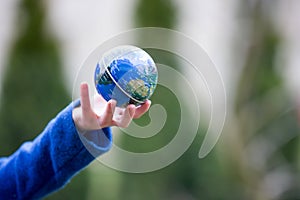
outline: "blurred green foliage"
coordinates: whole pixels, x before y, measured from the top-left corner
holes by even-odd
[[[173,3],[172,0],[139,0],[137,3],[134,20],[135,18],[135,23],[137,27],[156,27],[169,28],[173,28],[176,23],[176,8]]]
[[[244,191],[248,191],[247,196],[250,199],[300,199],[300,187],[298,179],[299,175],[299,124],[297,121],[297,110],[287,91],[287,89],[279,69],[283,66],[278,66],[278,52],[283,41],[279,33],[275,28],[274,21],[270,12],[272,7],[273,2],[267,2],[261,0],[249,6],[250,1],[244,1],[240,3],[241,13],[247,14],[252,23],[251,31],[249,37],[249,48],[243,69],[238,84],[235,101],[235,120],[232,121],[237,131],[235,135],[238,139],[229,143],[231,149],[227,153],[241,152],[234,157],[228,156],[228,162],[231,162],[230,166],[236,170],[236,181],[243,186]],[[284,177],[289,181],[284,181]],[[273,178],[272,182],[268,181]]]
[[[63,77],[61,73],[61,62],[58,51],[58,46],[54,40],[46,31],[44,24],[45,14],[43,6],[38,2],[30,0],[23,0],[20,5],[19,11],[18,22],[19,27],[17,37],[11,50],[8,60],[2,87],[3,87],[1,100],[0,117],[0,125],[3,139],[1,139],[1,155],[8,155],[15,151],[18,146],[26,140],[31,140],[41,131],[47,123],[61,108],[67,104],[70,99],[69,95],[63,85]]]
[[[198,152],[202,143],[204,133],[206,129],[205,123],[202,123],[202,127],[190,148],[177,160],[169,166],[154,172],[142,174],[132,174],[122,173],[120,193],[119,199],[137,200],[142,199],[230,199],[234,198],[238,199],[240,197],[239,192],[233,193],[237,187],[233,183],[231,184],[230,179],[222,170],[222,165],[216,153],[210,154],[206,159],[198,159]],[[162,130],[153,137],[145,139],[139,139],[131,137],[122,133],[122,142],[121,147],[132,152],[150,152],[162,148],[172,140],[176,135],[179,127],[181,114],[181,109],[188,109],[188,101],[179,103],[176,97],[169,88],[158,85],[154,94],[151,98],[152,104],[159,104],[163,106],[167,113],[167,119]],[[150,26],[168,28],[175,28],[177,20],[177,8],[173,1],[157,0],[152,1],[146,0],[139,0],[136,7],[136,25],[139,27],[146,27]],[[172,53],[157,49],[145,49],[152,56],[156,63],[169,66],[179,71],[183,70],[178,65],[177,55]],[[134,122],[142,125],[149,123],[149,117],[146,115]],[[162,41],[166,45],[173,45],[174,42],[170,36],[166,41]],[[143,44],[143,41],[148,39],[144,34],[136,39]],[[122,160],[124,165],[134,166],[138,163],[127,163],[128,161]],[[189,130],[186,130],[186,134],[189,134]],[[174,78],[174,85],[177,81]]]
[[[271,7],[268,3],[274,3],[261,0],[256,1],[250,5],[249,0],[240,1],[240,14],[251,22],[249,37],[249,44],[244,65],[236,88],[234,100],[234,111],[228,120],[229,124],[221,136],[222,143],[203,159],[198,159],[197,155],[203,139],[206,126],[202,120],[200,129],[190,148],[176,161],[169,166],[154,172],[142,174],[133,174],[117,172],[102,166],[100,170],[97,163],[78,175],[62,190],[45,199],[126,199],[130,200],[141,199],[223,199],[254,199],[261,200],[276,199],[289,200],[300,199],[299,136],[299,124],[296,117],[296,111],[292,101],[287,93],[284,81],[278,69],[278,50],[282,42],[282,38],[274,26],[272,16],[266,8]],[[45,29],[45,11],[42,3],[34,0],[23,0],[20,8],[19,25],[19,33],[10,55],[4,80],[0,109],[0,135],[1,155],[10,155],[23,141],[33,139],[56,113],[71,100],[64,86],[58,44]],[[119,140],[115,141],[119,147],[132,152],[148,152],[161,148],[173,139],[179,126],[181,109],[185,109],[188,102],[181,102],[181,108],[176,97],[169,89],[159,85],[151,99],[153,104],[161,104],[167,112],[168,118],[162,130],[151,138],[141,139],[131,137],[124,133]],[[135,24],[139,27],[151,26],[156,27],[175,28],[178,9],[171,0],[138,0],[136,7]],[[155,49],[146,49],[156,62],[181,70],[177,63],[176,56],[171,53]],[[135,121],[137,124],[144,125],[150,122],[149,116],[146,115]],[[125,160],[121,160],[124,165],[136,165]],[[146,36],[139,36],[136,41],[144,41]],[[175,42],[168,38],[168,44]]]
[[[45,2],[33,0],[21,0],[19,7],[17,21],[18,24],[17,35],[9,56],[2,86],[3,87],[1,99],[0,112],[0,151],[1,156],[6,156],[13,153],[23,142],[34,139],[44,128],[51,119],[64,107],[69,103],[71,99],[69,94],[64,85],[65,82],[62,73],[62,65],[59,53],[59,47],[56,41],[47,30],[45,23],[46,12],[45,7]],[[84,199],[86,194],[87,181],[87,177],[82,174],[74,179],[71,184],[68,185],[66,189],[49,198],[50,199]],[[78,189],[81,193],[75,193]]]
[[[298,157],[299,141],[299,127],[296,116],[296,111],[285,87],[283,78],[277,68],[278,53],[282,40],[279,33],[275,30],[271,16],[270,11],[264,8],[272,8],[271,2],[259,1],[252,3],[248,0],[240,2],[240,10],[252,24],[246,58],[238,85],[234,102],[234,113],[230,122],[228,130],[224,130],[224,135],[231,135],[232,140],[225,138],[220,149],[216,148],[204,159],[198,159],[197,154],[202,143],[205,127],[203,123],[191,147],[173,164],[161,170],[145,174],[123,174],[120,195],[122,199],[231,199],[299,199],[299,161]],[[160,148],[170,141],[176,133],[180,112],[179,104],[167,89],[159,86],[151,99],[153,104],[158,103],[164,106],[168,114],[168,119],[163,130],[150,139],[144,140],[134,139],[123,134],[123,147],[135,152],[144,152]],[[137,4],[136,24],[141,27],[148,26],[171,28],[175,27],[176,12],[171,2],[157,0],[153,1],[141,0]],[[176,56],[159,50],[147,49],[151,56],[160,63],[181,70],[176,63]],[[287,185],[281,185],[284,183],[278,176],[284,173],[290,179]],[[136,122],[143,124],[149,122],[149,117],[145,116]],[[268,179],[274,176],[275,183],[268,183]],[[142,41],[146,36],[140,36],[137,40]],[[282,186],[280,190],[275,188],[278,187]],[[133,167],[135,163],[130,163]]]

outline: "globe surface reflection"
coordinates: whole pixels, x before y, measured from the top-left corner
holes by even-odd
[[[158,76],[156,65],[149,54],[140,48],[133,46],[128,45],[116,47],[105,53],[101,58],[101,60],[97,63],[94,76],[95,87],[96,87],[98,93],[107,101],[111,99],[116,99],[118,107],[124,107],[130,104],[140,105],[150,98],[156,88]]]

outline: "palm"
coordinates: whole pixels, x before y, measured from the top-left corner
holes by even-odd
[[[127,127],[129,125],[133,118],[138,118],[144,114],[149,108],[152,103],[148,100],[141,106],[137,107],[131,104],[124,108],[120,108],[116,107],[116,100],[111,100],[107,102],[100,95],[96,95],[92,100],[92,104],[90,101],[88,87],[87,83],[83,83],[80,89],[81,103],[81,107],[74,109],[73,113],[73,117],[76,125],[79,129],[84,130],[91,130],[98,129],[106,127],[111,126]]]

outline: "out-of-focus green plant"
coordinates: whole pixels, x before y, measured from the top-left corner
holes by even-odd
[[[282,41],[280,34],[276,30],[271,17],[272,2],[260,0],[250,6],[250,1],[245,1],[241,2],[241,8],[243,15],[245,12],[252,23],[249,36],[249,47],[245,62],[238,85],[235,101],[235,118],[231,122],[232,130],[236,130],[235,139],[230,142],[231,151],[227,152],[231,155],[227,158],[235,172],[232,174],[243,188],[249,199],[299,199],[300,195],[299,191],[299,171],[297,164],[299,154],[298,150],[299,142],[299,130],[296,112],[285,87],[283,79],[278,68],[278,51]]]
[[[9,56],[2,86],[3,87],[1,99],[0,114],[0,154],[3,156],[11,154],[24,142],[35,138],[44,128],[51,119],[65,106],[70,102],[70,97],[64,85],[64,79],[62,75],[62,65],[59,53],[59,47],[55,39],[53,38],[45,25],[45,3],[42,1],[28,0],[22,0],[19,7],[18,14],[16,41],[14,43]],[[74,179],[70,185],[56,195],[48,198],[50,199],[84,199],[87,185],[87,177],[82,175]]]
[[[234,115],[230,115],[228,134],[223,133],[229,137],[222,147],[221,152],[216,149],[205,158],[201,160],[196,157],[203,138],[200,131],[193,144],[184,155],[170,166],[155,172],[144,174],[123,174],[121,194],[122,199],[254,199],[299,199],[299,175],[298,162],[299,130],[295,112],[286,90],[283,79],[276,67],[278,59],[278,50],[282,41],[272,22],[270,10],[273,6],[262,0],[256,2],[245,0],[240,3],[244,6],[241,13],[246,14],[252,26],[249,36],[249,46],[238,86],[234,103]],[[168,119],[163,130],[153,138],[140,140],[124,136],[123,146],[131,151],[146,152],[159,148],[173,137],[172,132],[177,130],[176,123],[181,119],[176,118],[180,112],[178,104],[172,94],[168,94],[168,89],[158,87],[152,99],[153,103],[158,102],[164,106],[167,111],[172,110],[168,115]],[[170,8],[171,2],[157,0],[153,1],[141,0],[138,3],[136,21],[138,26],[153,26],[174,28],[176,16],[176,12]],[[176,59],[167,53],[155,49],[148,52],[162,63],[176,68]],[[148,118],[144,117],[138,123],[147,123]],[[137,40],[142,41],[143,36]]]
[[[203,133],[206,125],[202,122],[203,129],[200,130],[191,147],[176,161],[169,166],[154,172],[143,174],[123,174],[120,194],[120,198],[133,200],[138,199],[233,199],[237,199],[240,197],[239,192],[233,193],[237,187],[230,183],[228,178],[222,169],[222,165],[215,153],[211,153],[207,158],[199,160],[198,153],[203,140]],[[127,136],[122,133],[122,148],[134,152],[150,152],[162,148],[172,140],[175,136],[179,127],[181,114],[181,109],[188,109],[188,105],[189,97],[186,102],[179,102],[175,95],[169,89],[159,85],[151,99],[153,104],[157,103],[163,106],[167,113],[167,119],[162,130],[153,137],[145,139],[139,139]],[[150,26],[168,28],[175,28],[176,24],[176,20],[177,10],[172,1],[160,0],[142,0],[138,1],[135,19],[138,27],[146,27]],[[172,52],[168,52],[156,49],[146,49],[156,62],[174,68],[180,72],[177,57]],[[163,36],[168,40],[162,40],[165,45],[169,45],[173,48],[176,41],[172,41],[172,37]],[[135,122],[142,125],[149,123],[148,115],[141,118]],[[143,40],[148,40],[147,36],[142,35],[136,39],[143,44]],[[124,165],[134,166],[138,164],[123,160]],[[174,85],[178,82],[174,78]],[[188,130],[185,134],[190,134]]]
[[[137,27],[155,27],[170,28],[174,28],[177,19],[176,18],[176,9],[174,6],[173,2],[170,0],[155,0],[151,1],[147,0],[139,0],[137,4],[136,10],[136,14],[134,19]]]
[[[16,40],[13,45],[8,60],[3,83],[2,88],[0,119],[1,137],[5,137],[1,141],[1,155],[7,155],[12,153],[23,141],[33,139],[44,127],[47,123],[62,107],[66,105],[70,98],[63,84],[63,78],[61,72],[61,63],[56,42],[49,34],[44,26],[45,13],[42,4],[31,0],[23,0],[19,8],[18,23]]]

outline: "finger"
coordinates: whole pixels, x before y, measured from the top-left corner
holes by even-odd
[[[110,125],[110,123],[112,120],[116,105],[116,101],[115,100],[111,100],[108,102],[107,103],[103,113],[100,118],[100,126],[105,126]]]
[[[91,110],[90,98],[89,97],[88,84],[84,82],[84,83],[81,84],[80,89],[81,104],[82,112],[85,114],[89,113]]]
[[[136,108],[135,113],[133,117],[134,118],[138,118],[142,116],[142,115],[148,111],[151,105],[151,101],[149,100],[146,101],[146,102],[139,107]]]
[[[121,116],[118,126],[123,127],[127,127],[130,123],[132,120],[135,113],[136,107],[133,105],[131,104],[127,106],[125,111],[123,115],[124,116]]]
[[[134,105],[128,105],[127,107],[128,113],[128,117],[132,119],[135,114],[136,108]]]

